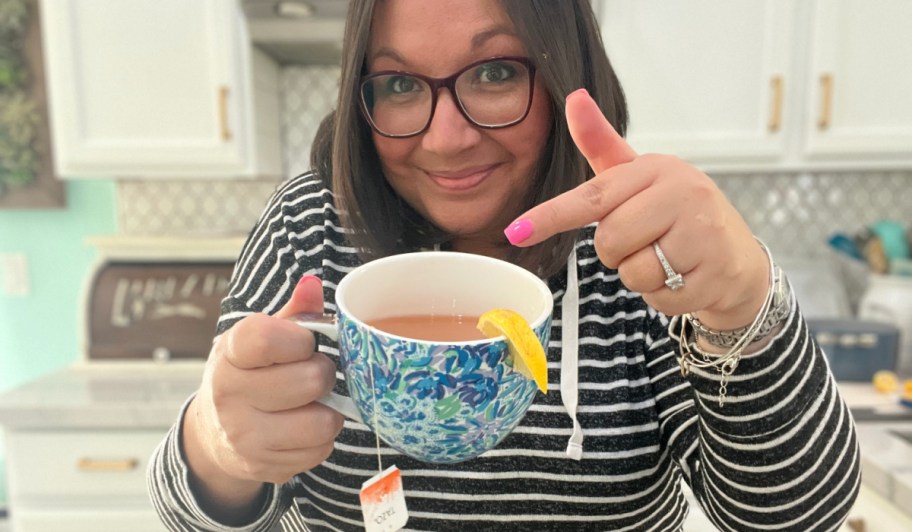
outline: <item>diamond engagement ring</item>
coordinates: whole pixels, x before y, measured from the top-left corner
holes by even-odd
[[[653,246],[654,250],[659,260],[666,275],[665,285],[672,291],[676,291],[684,286],[684,281],[683,276],[679,273],[675,272],[666,258],[657,241],[654,241]]]

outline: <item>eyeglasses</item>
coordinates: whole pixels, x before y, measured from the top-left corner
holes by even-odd
[[[382,71],[363,77],[360,88],[361,109],[373,129],[382,136],[397,138],[411,137],[423,133],[430,125],[436,106],[439,88],[447,88],[454,97],[460,111],[467,120],[478,127],[491,129],[509,127],[524,120],[530,109],[533,93],[535,69],[531,61],[524,57],[494,57],[473,63],[445,78],[435,78],[402,71]]]

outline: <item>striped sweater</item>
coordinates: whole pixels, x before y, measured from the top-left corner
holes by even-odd
[[[585,436],[583,457],[577,462],[564,453],[573,426],[559,394],[563,299],[567,271],[548,279],[556,304],[548,358],[549,394],[539,395],[518,428],[494,449],[473,460],[448,466],[417,462],[381,444],[382,467],[396,464],[401,470],[412,530],[679,530],[689,509],[680,482],[686,481],[708,517],[722,530],[835,530],[846,515],[859,489],[859,458],[853,422],[824,360],[795,304],[781,333],[762,351],[743,360],[729,381],[727,401],[719,407],[719,375],[715,370],[695,371],[683,378],[677,362],[677,343],[669,339],[667,318],[624,287],[616,273],[598,261],[589,228],[576,245],[579,298],[579,419]],[[307,273],[322,277],[327,310],[333,311],[334,290],[344,275],[360,262],[346,239],[329,190],[311,174],[288,180],[273,195],[238,259],[229,295],[223,302],[218,331],[222,333],[243,317],[255,312],[275,313],[288,299],[298,279]],[[283,485],[271,486],[268,500],[256,521],[245,527],[225,528],[201,512],[191,493],[180,445],[180,418],[153,455],[148,477],[151,497],[162,519],[171,530],[363,530],[358,492],[363,482],[378,472],[377,441],[365,426],[348,420],[326,462]],[[331,357],[339,356],[334,343],[322,343],[318,349]],[[336,392],[346,393],[340,372]]]

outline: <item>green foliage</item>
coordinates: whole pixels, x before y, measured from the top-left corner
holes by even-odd
[[[23,40],[28,19],[28,0],[0,0],[0,196],[12,186],[25,185],[35,178],[38,170],[39,160],[36,141],[41,117],[28,90],[29,79],[23,55]]]
[[[27,74],[20,55],[14,52],[12,48],[0,41],[0,92],[11,90],[24,86],[27,82]]]
[[[28,16],[28,0],[0,0],[0,36],[4,41],[8,38],[14,38],[21,39],[25,29]]]
[[[38,164],[38,158],[33,145],[36,137],[40,118],[35,107],[33,100],[23,91],[0,93],[0,177],[9,184],[21,185],[30,181],[37,170]]]

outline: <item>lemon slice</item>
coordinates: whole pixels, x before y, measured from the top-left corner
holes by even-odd
[[[505,309],[494,309],[483,314],[479,319],[477,328],[487,337],[505,336],[513,359],[513,369],[528,378],[533,380],[543,393],[547,393],[547,361],[545,353],[540,341],[526,320],[516,312]]]
[[[879,370],[873,376],[873,385],[876,390],[881,393],[892,393],[896,392],[899,386],[899,381],[897,375],[891,371],[883,370]]]

